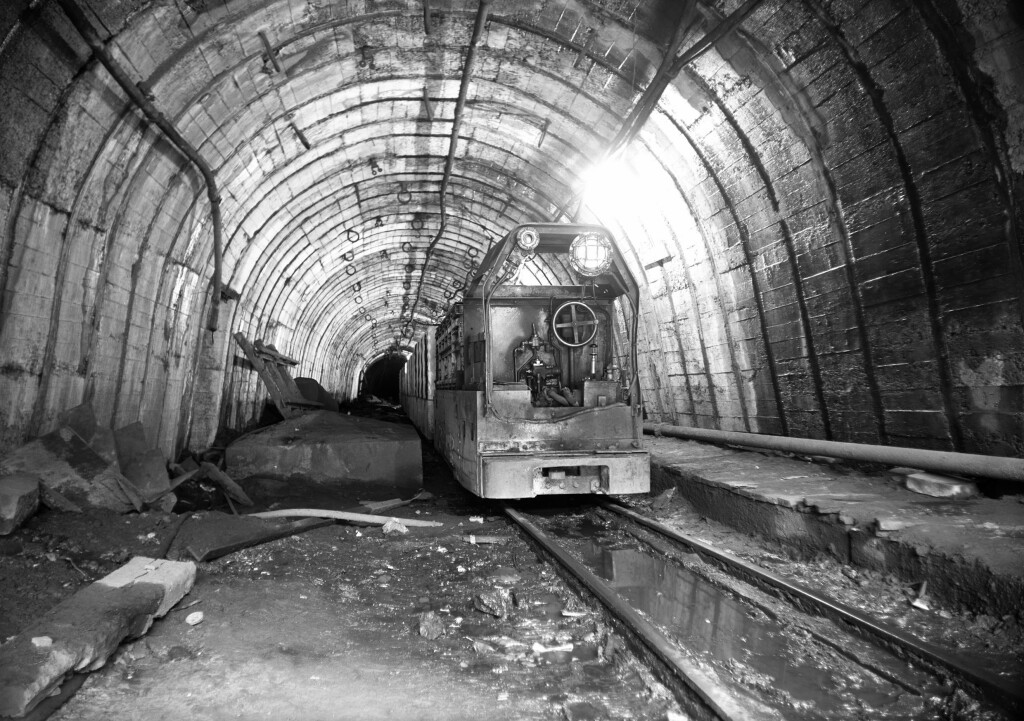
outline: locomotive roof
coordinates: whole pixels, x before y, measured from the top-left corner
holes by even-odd
[[[492,246],[482,260],[478,271],[467,288],[466,296],[475,295],[479,290],[484,279],[495,271],[517,249],[516,236],[519,230],[525,227],[532,228],[538,232],[540,241],[534,252],[538,254],[568,254],[572,241],[582,233],[599,233],[610,241],[613,251],[613,261],[608,271],[593,280],[597,282],[611,282],[615,289],[616,294],[632,293],[636,288],[636,284],[618,249],[614,236],[608,229],[602,226],[590,224],[544,223],[524,223],[514,227],[499,241]]]

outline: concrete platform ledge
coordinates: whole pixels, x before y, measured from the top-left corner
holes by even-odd
[[[827,552],[842,562],[891,573],[909,583],[927,580],[929,592],[950,603],[995,616],[1017,613],[1024,593],[1024,496],[997,499],[977,498],[962,500],[926,497],[905,488],[902,476],[861,474],[841,466],[823,465],[754,452],[732,450],[692,441],[648,436],[645,440],[652,457],[652,494],[673,487],[702,515],[747,533],[780,542],[808,554]]]

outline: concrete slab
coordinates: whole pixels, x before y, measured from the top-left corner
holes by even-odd
[[[256,476],[282,480],[297,479],[328,484],[361,500],[378,500],[413,495],[423,484],[420,438],[414,427],[324,411],[315,411],[248,434],[228,446],[226,450],[227,470],[235,480]]]
[[[148,630],[154,617],[166,614],[192,587],[196,573],[196,564],[137,557],[104,578],[84,588],[51,610],[0,648],[0,716],[22,716],[57,689],[69,671],[92,671],[101,667],[123,639],[138,637]]]
[[[0,474],[27,473],[37,475],[47,487],[65,498],[78,508],[92,507],[107,508],[121,512],[137,510],[123,489],[127,482],[120,472],[93,451],[73,430],[65,427],[29,442],[0,459]]]
[[[114,430],[114,439],[117,458],[121,468],[126,468],[134,459],[147,453],[151,447],[147,440],[144,427],[141,422],[136,422]]]
[[[144,502],[150,503],[170,491],[169,478],[163,453],[159,449],[153,448],[135,455],[128,462],[121,465],[123,475],[129,480],[135,490]]]
[[[673,487],[703,515],[748,533],[776,540],[809,553],[826,552],[847,563],[890,572],[911,583],[927,579],[930,593],[980,612],[998,616],[1017,612],[1024,589],[1024,495],[960,500],[923,496],[905,488],[902,476],[861,473],[839,464],[824,465],[755,452],[732,450],[692,441],[648,436],[644,439],[652,458],[652,493]]]

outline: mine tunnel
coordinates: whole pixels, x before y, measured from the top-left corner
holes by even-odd
[[[1024,10],[1013,0],[3,0],[0,20],[0,643],[0,716],[55,713],[55,718],[729,718],[723,709],[771,686],[752,718],[896,713],[896,717],[1011,718],[1024,707],[1024,495]],[[907,671],[872,671],[923,702],[834,680],[854,676],[817,655],[745,624],[774,611],[744,611],[653,558],[622,555],[644,535],[602,504],[621,493],[629,507],[700,535],[681,562],[710,564],[705,541],[830,593],[917,638],[969,654],[964,677],[935,687]],[[467,445],[521,455],[502,469],[535,476],[501,498],[537,497],[507,513],[534,512],[626,597],[665,600],[657,624],[691,625],[673,642],[727,678],[719,691],[676,690],[650,642],[633,639],[598,592],[581,591],[489,495],[458,464]],[[473,302],[487,319],[508,264],[520,286],[557,286],[500,346],[510,370],[469,371],[501,333],[471,320]],[[76,644],[60,635],[111,590],[132,587],[139,605],[121,634]],[[358,436],[362,457],[390,474],[331,496],[331,479],[303,477],[318,462],[353,481],[333,441]],[[291,509],[350,511],[358,505],[372,521],[313,516],[274,522],[245,516]],[[44,678],[31,659],[66,644],[91,649]],[[788,687],[760,650],[791,656],[811,681]],[[519,402],[527,419],[492,442],[476,435]],[[590,243],[608,262],[592,272],[555,254]],[[437,399],[475,384],[484,401],[444,415]],[[274,445],[296,452],[259,468],[230,455],[246,441],[254,459]],[[621,437],[605,438],[596,417],[620,411]],[[571,417],[582,419],[573,436],[548,424]],[[531,470],[530,452],[563,459]],[[159,493],[140,488],[135,477],[159,478]],[[743,642],[718,638],[723,628],[743,629]],[[568,343],[586,323],[607,329]],[[467,364],[443,368],[430,352]],[[163,583],[160,602],[138,600]],[[815,695],[835,685],[839,700]]]

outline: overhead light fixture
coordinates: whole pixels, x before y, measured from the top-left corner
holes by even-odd
[[[570,245],[570,264],[575,271],[581,275],[588,277],[596,277],[607,271],[610,267],[613,257],[611,244],[608,238],[601,233],[593,232],[586,232],[575,237]]]

